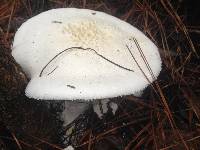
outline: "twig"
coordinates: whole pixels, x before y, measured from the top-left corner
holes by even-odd
[[[69,47],[71,48],[68,48],[60,52],[56,55],[44,66],[39,75],[39,77],[42,77],[42,75],[44,71],[52,61],[65,52],[69,51],[74,49],[79,50],[91,51],[95,52],[95,54],[105,60],[118,67],[125,70],[132,72],[134,72],[134,70],[130,69],[116,63],[111,60],[100,54],[95,50],[91,48],[74,47]]]

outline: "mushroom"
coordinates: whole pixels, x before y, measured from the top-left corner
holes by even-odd
[[[47,100],[66,100],[66,109],[64,114],[65,118],[70,118],[66,123],[67,124],[73,120],[88,107],[88,101],[92,101],[96,99],[107,99],[131,94],[136,95],[156,79],[161,69],[161,61],[158,49],[152,41],[140,31],[128,23],[117,18],[102,12],[86,9],[64,8],[50,10],[37,15],[27,20],[18,30],[15,35],[12,50],[12,54],[15,59],[22,67],[30,79],[25,91],[26,96],[36,99]],[[94,107],[95,109],[97,104],[95,101]],[[76,106],[71,104],[76,102]],[[73,114],[71,118],[69,113]]]

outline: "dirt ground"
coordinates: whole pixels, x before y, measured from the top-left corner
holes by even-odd
[[[80,0],[1,0],[0,3],[0,150],[60,150],[70,144],[74,146],[76,150],[132,150],[136,149],[147,150],[153,149],[160,150],[179,150],[188,149],[199,150],[200,144],[200,67],[199,59],[200,57],[199,51],[200,47],[200,26],[198,2],[186,0],[173,1],[166,0]],[[53,101],[40,101],[27,98],[24,93],[25,88],[29,80],[21,68],[15,61],[11,54],[12,41],[15,33],[19,26],[28,19],[47,9],[66,7],[86,8],[105,12],[126,21],[135,26],[142,31],[159,47],[159,51],[162,59],[162,70],[157,81],[147,88],[141,98],[131,96],[133,95],[112,99],[118,102],[119,107],[115,115],[111,114],[111,110],[100,120],[93,111],[91,107],[84,114],[80,116],[71,124],[63,129],[63,123],[59,116],[62,111],[62,105],[63,101],[51,102]]]

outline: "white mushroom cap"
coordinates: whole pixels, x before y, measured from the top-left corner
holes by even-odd
[[[68,100],[83,99],[101,99],[133,94],[142,90],[149,84],[154,81],[157,77],[161,69],[161,59],[157,48],[152,41],[136,28],[129,24],[117,18],[102,12],[85,9],[67,8],[62,8],[58,9],[53,9],[42,13],[26,21],[16,32],[13,44],[12,53],[15,59],[22,67],[27,74],[31,79],[26,89],[26,96],[37,99],[64,99]],[[144,55],[155,77],[153,78],[142,56]],[[137,48],[138,43],[143,53]]]

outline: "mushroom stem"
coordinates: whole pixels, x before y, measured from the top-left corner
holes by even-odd
[[[65,101],[64,104],[64,111],[62,113],[61,119],[62,118],[64,122],[64,126],[65,126],[71,123],[72,122],[89,107],[89,103],[84,102],[70,101]]]
[[[93,103],[93,109],[96,114],[97,114],[100,119],[102,118],[103,114],[107,113],[108,109],[108,102],[111,100],[107,99],[102,99],[104,100],[98,100],[94,102]]]

